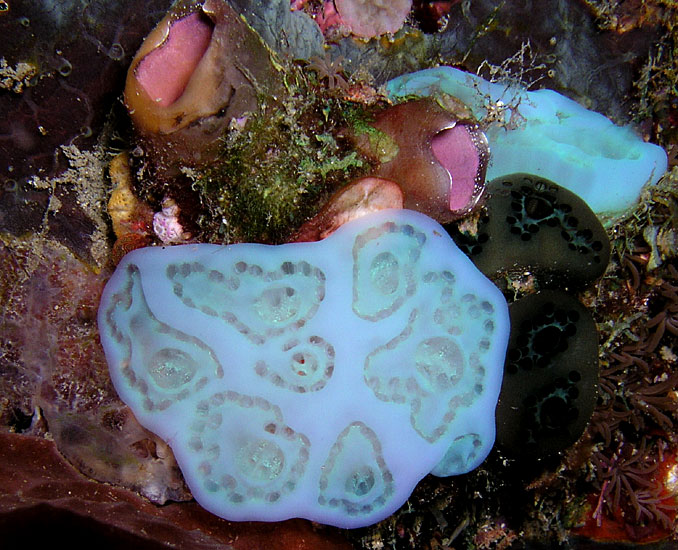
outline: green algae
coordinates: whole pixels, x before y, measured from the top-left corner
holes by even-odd
[[[378,163],[385,163],[394,159],[397,155],[399,151],[399,146],[393,138],[381,130],[371,125],[374,120],[373,116],[367,116],[365,112],[355,107],[345,110],[346,119],[354,136],[359,140],[364,135],[367,139],[367,143],[370,153]]]
[[[280,243],[317,211],[320,203],[338,188],[370,170],[370,162],[353,150],[348,134],[366,126],[370,116],[359,106],[340,97],[339,90],[322,88],[313,74],[303,75],[297,69],[287,72],[285,85],[289,93],[283,98],[261,100],[262,110],[251,115],[243,128],[234,128],[223,138],[221,153],[218,160],[195,177],[194,187],[200,192],[202,202],[207,208],[199,223],[203,232],[216,242],[257,242]]]

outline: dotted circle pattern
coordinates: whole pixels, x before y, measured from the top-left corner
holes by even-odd
[[[193,245],[139,250],[125,257],[104,291],[99,316],[101,335],[115,386],[142,424],[169,441],[196,500],[212,511],[230,519],[278,519],[299,516],[347,527],[369,524],[391,514],[405,500],[416,482],[429,470],[441,476],[462,473],[481,463],[494,442],[494,415],[508,335],[508,307],[498,290],[474,268],[435,221],[410,211],[388,211],[350,222],[325,241],[276,247],[260,245]],[[427,468],[411,467],[420,460]]]

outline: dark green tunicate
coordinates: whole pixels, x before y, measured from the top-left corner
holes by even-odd
[[[497,443],[511,455],[541,457],[563,450],[570,446],[580,437],[587,425],[596,402],[598,378],[598,342],[596,325],[589,311],[574,297],[559,291],[545,291],[524,297],[509,306],[511,331],[500,398],[497,410]]]
[[[488,183],[486,190],[487,199],[484,211],[480,216],[477,233],[470,235],[451,225],[446,227],[459,247],[465,251],[480,270],[490,278],[513,273],[533,272],[543,286],[570,284],[584,285],[598,278],[605,270],[609,260],[610,248],[608,237],[600,221],[581,198],[553,182],[533,175],[520,173],[497,178]]]

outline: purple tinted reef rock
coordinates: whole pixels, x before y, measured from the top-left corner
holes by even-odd
[[[40,435],[48,432],[62,455],[90,478],[136,490],[154,502],[163,503],[169,500],[185,500],[189,497],[173,456],[163,441],[142,428],[130,412],[118,399],[110,381],[95,322],[97,304],[105,278],[72,256],[66,248],[38,237],[24,242],[0,243],[0,294],[3,304],[0,329],[0,430]]]

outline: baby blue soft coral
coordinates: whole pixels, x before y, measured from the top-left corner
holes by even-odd
[[[124,258],[104,290],[99,313],[101,337],[115,387],[142,424],[169,442],[194,496],[209,511],[232,520],[279,520],[299,516],[343,527],[358,527],[380,521],[404,503],[418,481],[429,472],[442,477],[467,472],[482,462],[495,442],[494,412],[500,387],[509,329],[507,306],[500,292],[471,263],[436,222],[421,214],[405,210],[386,210],[348,223],[322,242],[274,246],[247,244],[224,246],[202,244],[136,250]]]
[[[475,75],[450,67],[439,67],[401,76],[389,82],[386,88],[392,97],[437,95],[441,92],[454,96],[466,104],[476,117],[484,121],[486,135],[490,144],[491,157],[487,173],[488,180],[514,173],[530,173],[555,182],[583,198],[594,212],[604,219],[618,218],[635,205],[645,184],[655,184],[667,170],[667,154],[661,147],[644,142],[628,127],[618,127],[603,115],[586,109],[577,103],[554,91],[546,89],[528,92],[523,87],[489,82]]]

